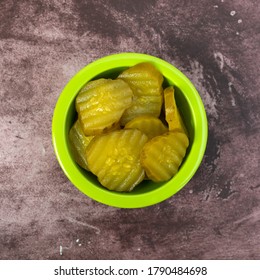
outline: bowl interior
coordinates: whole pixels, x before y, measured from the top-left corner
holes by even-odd
[[[74,77],[63,91],[57,103],[54,114],[53,123],[53,139],[55,151],[60,164],[65,173],[74,185],[79,188],[82,192],[96,200],[111,206],[131,208],[148,206],[161,201],[172,195],[181,189],[191,178],[197,169],[202,158],[205,150],[207,135],[207,122],[204,108],[199,95],[189,80],[178,70],[168,63],[160,59],[141,54],[128,54],[127,59],[121,59],[125,56],[119,54],[108,57],[95,62],[87,66]],[[188,130],[190,143],[186,155],[178,172],[172,179],[167,182],[157,183],[151,181],[145,180],[141,183],[130,193],[121,193],[110,191],[101,186],[96,177],[76,164],[71,153],[69,141],[68,137],[69,131],[78,116],[75,109],[75,99],[80,89],[88,81],[100,78],[116,78],[124,69],[143,61],[151,61],[164,76],[164,87],[170,85],[174,85],[175,91],[176,102]],[[65,138],[61,139],[60,134]],[[93,71],[90,70],[93,66]]]

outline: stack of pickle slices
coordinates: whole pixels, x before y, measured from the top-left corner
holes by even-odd
[[[83,168],[96,175],[101,185],[110,190],[122,192],[132,191],[137,185],[145,179],[160,182],[169,180],[177,173],[185,155],[189,144],[188,133],[176,104],[173,85],[163,89],[163,75],[150,63],[145,61],[123,71],[116,79],[99,79],[88,82],[77,95],[75,104],[78,117],[69,132],[70,145],[75,161]]]

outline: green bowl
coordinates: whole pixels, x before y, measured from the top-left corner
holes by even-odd
[[[73,185],[74,185],[87,196],[101,203],[112,206],[122,208],[138,208],[153,205],[167,199],[172,196],[185,186],[192,177],[198,168],[202,160],[206,148],[208,128],[206,115],[204,107],[200,97],[195,88],[186,76],[172,65],[165,61],[156,57],[144,54],[132,53],[122,53],[107,56],[97,60],[86,66],[73,77],[66,86],[58,99],[54,112],[52,124],[52,137],[54,149],[59,163],[64,172]],[[69,145],[68,134],[70,129],[77,117],[75,109],[75,99],[77,94],[84,84],[91,80],[103,77],[106,78],[115,78],[122,70],[141,62],[151,62],[163,75],[165,79],[164,86],[170,85],[174,85],[176,90],[176,102],[182,114],[189,133],[189,137],[190,143],[184,160],[177,174],[170,180],[166,182],[156,183],[146,180],[139,185],[130,193],[121,193],[108,190],[102,187],[95,176],[81,168],[74,160]]]

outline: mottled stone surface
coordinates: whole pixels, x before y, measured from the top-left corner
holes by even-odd
[[[149,1],[83,0],[25,1],[3,0],[0,4],[0,186],[0,259],[260,259],[260,212],[259,147],[260,136],[259,105],[260,26],[259,17],[260,9],[258,0],[213,0],[191,1],[153,0]],[[91,200],[76,189],[67,179],[59,166],[54,154],[51,141],[51,125],[53,110],[62,89],[73,75],[90,62],[102,56],[125,51],[143,52],[163,58],[182,70],[196,86],[205,104],[209,122],[209,139],[205,157],[194,178],[175,196],[157,205],[142,209],[117,209],[103,205]]]

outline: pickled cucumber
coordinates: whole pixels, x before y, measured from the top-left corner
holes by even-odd
[[[174,132],[168,132],[162,135],[154,137],[145,144],[142,150],[140,158],[141,164],[145,170],[147,177],[153,181],[158,182],[162,181],[166,181],[173,177],[177,172],[181,164],[186,153],[186,150],[189,144],[189,141],[185,133],[180,132],[176,131]]]
[[[118,78],[123,80],[128,83],[133,91],[134,96],[132,105],[125,111],[121,119],[121,125],[124,125],[131,120],[136,117],[143,114],[149,114],[156,117],[160,115],[163,99],[162,94],[163,90],[162,86],[163,80],[163,76],[151,63],[145,62],[141,63],[129,68],[121,73]]]
[[[137,129],[125,129],[115,131],[96,136],[91,142],[87,149],[86,154],[88,165],[91,172],[96,175],[99,181],[102,185],[110,190],[125,192],[129,192],[144,179],[145,175],[144,169],[142,167],[140,161],[140,153],[144,145],[148,139],[146,135]]]
[[[125,128],[134,128],[138,129],[147,135],[148,139],[150,139],[154,137],[162,134],[167,132],[168,130],[168,128],[163,124],[161,120],[155,117],[148,115],[142,115],[140,116],[135,118],[129,122],[125,125]]]
[[[165,114],[165,118],[168,124],[170,132],[171,131],[179,131],[185,133],[187,136],[188,134],[188,133],[176,104],[173,86],[169,86],[164,90],[164,94]]]
[[[99,80],[91,81],[81,90],[76,98],[76,110],[78,113],[78,117],[85,135],[94,135],[99,134],[112,127],[114,124],[118,123],[121,117],[125,110],[131,106],[133,97],[133,93],[131,89],[127,83],[122,80],[100,79]]]
[[[69,132],[69,135],[70,145],[75,161],[83,168],[87,170],[88,170],[88,166],[85,153],[87,147],[94,136],[85,136],[85,135],[78,120],[77,120],[72,127]]]

